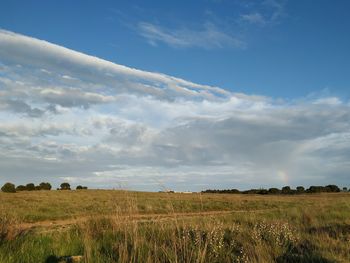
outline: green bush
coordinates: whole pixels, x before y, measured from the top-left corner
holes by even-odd
[[[281,191],[282,194],[291,194],[291,190],[292,191],[290,187],[291,186],[284,186]]]
[[[277,188],[270,188],[268,191],[269,194],[278,194],[282,191]]]
[[[26,185],[26,189],[29,191],[31,191],[35,190],[35,185],[33,183],[29,183]]]
[[[27,190],[26,186],[22,185],[18,185],[16,188],[16,191],[26,191]]]
[[[71,190],[70,185],[69,183],[65,182],[61,184],[60,187],[61,187],[60,190]]]
[[[15,193],[16,191],[15,185],[11,183],[8,182],[4,184],[1,189],[4,192],[11,193]]]
[[[297,193],[304,193],[305,192],[305,188],[302,186],[298,186],[297,188],[296,186]]]
[[[40,182],[40,186],[41,190],[51,190],[52,187],[50,183],[46,182],[42,182],[41,184]]]

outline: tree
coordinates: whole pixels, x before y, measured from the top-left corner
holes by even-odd
[[[46,182],[42,182],[41,184],[40,182],[40,188],[43,190],[51,190],[52,187],[50,183]]]
[[[277,188],[271,188],[268,190],[268,194],[279,194],[281,191]]]
[[[14,193],[16,192],[15,185],[9,182],[8,182],[4,184],[1,189],[3,192],[10,193]]]
[[[76,190],[82,190],[83,188],[83,186],[79,185],[76,187]]]
[[[258,189],[260,190],[256,193],[263,195],[264,195],[268,194],[268,190],[264,189]]]
[[[290,194],[291,193],[291,189],[290,186],[285,186],[286,187],[283,187],[281,192],[283,193],[281,194]]]
[[[16,188],[16,191],[23,191],[27,190],[26,186],[22,185],[18,185]]]
[[[345,192],[348,191],[347,187],[343,187],[343,191]]]
[[[327,190],[327,192],[340,192],[340,188],[336,185],[328,185],[325,187]]]
[[[318,193],[325,192],[325,190],[323,186],[311,186],[305,191],[308,193]]]
[[[297,188],[296,186],[297,193],[304,193],[305,192],[305,188],[302,186],[298,186]]]
[[[33,183],[29,183],[26,185],[26,189],[29,191],[31,191],[35,190],[35,185]]]
[[[65,182],[61,184],[60,187],[61,187],[60,190],[71,190],[70,185],[69,183]]]

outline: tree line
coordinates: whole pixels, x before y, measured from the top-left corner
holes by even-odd
[[[33,183],[29,183],[25,185],[21,185],[15,186],[15,184],[8,182],[1,187],[1,192],[14,193],[20,191],[30,191],[45,190],[49,190],[53,189],[51,184],[47,182],[43,182],[38,185],[36,185]],[[57,188],[57,190],[71,190],[71,187],[69,183],[65,182],[60,185],[60,188]],[[84,190],[89,189],[85,186],[78,185],[75,190]]]
[[[336,185],[328,185],[326,186],[311,186],[307,189],[306,190],[303,186],[299,186],[294,189],[293,190],[290,186],[286,186],[281,189],[277,188],[273,188],[265,189],[264,188],[258,189],[252,189],[241,191],[237,189],[214,190],[210,189],[201,192],[204,193],[212,193],[235,194],[252,194],[271,195],[284,194],[291,195],[295,194],[314,193],[332,192],[331,193],[339,192],[342,190]],[[343,187],[343,191],[348,191],[347,187]]]

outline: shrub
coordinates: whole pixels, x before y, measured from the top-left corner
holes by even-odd
[[[296,186],[297,193],[304,193],[305,192],[305,188],[302,186],[298,186],[297,188]]]
[[[323,186],[310,186],[306,191],[306,192],[311,193],[317,193],[324,192]]]
[[[268,190],[268,194],[279,194],[281,191],[277,188],[271,188]]]
[[[281,192],[283,193],[281,194],[290,194],[292,192],[290,186],[287,186],[283,187]]]
[[[16,188],[16,191],[23,191],[27,190],[26,186],[22,185],[18,185]]]
[[[61,187],[60,190],[71,190],[70,185],[69,183],[65,182],[61,184],[60,187]]]
[[[268,194],[268,190],[264,189],[258,189],[260,190],[256,193],[263,195],[264,195]]]
[[[51,190],[52,187],[50,183],[46,182],[42,182],[41,184],[40,182],[40,188],[43,190]]]
[[[327,192],[340,192],[340,188],[336,185],[328,185],[325,187]]]
[[[8,182],[4,184],[1,189],[4,192],[10,193],[14,193],[16,192],[15,185],[11,183]]]
[[[313,193],[330,192],[340,192],[340,190],[338,186],[334,185],[329,185],[325,186],[311,186],[305,191],[309,193]]]
[[[35,185],[33,183],[29,183],[26,185],[26,189],[29,191],[31,191],[35,190]]]
[[[241,193],[246,194],[258,194],[260,190],[261,189],[251,189],[249,190],[244,191]]]

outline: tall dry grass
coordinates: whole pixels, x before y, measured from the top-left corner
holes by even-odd
[[[227,195],[169,195],[150,193],[114,193],[90,191],[90,203],[84,204],[91,207],[92,213],[83,215],[84,219],[69,226],[34,229],[12,235],[11,230],[16,218],[16,208],[12,209],[14,218],[0,214],[0,262],[59,262],[61,256],[80,256],[81,262],[235,262],[350,262],[350,208],[350,195],[338,194],[286,197],[233,196]],[[227,210],[226,205],[233,209],[230,213],[218,214],[199,214],[210,208]],[[184,216],[183,211],[194,211],[200,213],[195,216]],[[78,196],[75,194],[70,197],[72,202]],[[105,204],[109,205],[110,211],[106,212]],[[153,214],[148,217],[140,217],[146,214]],[[159,203],[154,201],[159,196]],[[31,194],[30,198],[38,199]],[[65,211],[61,206],[60,211]]]

